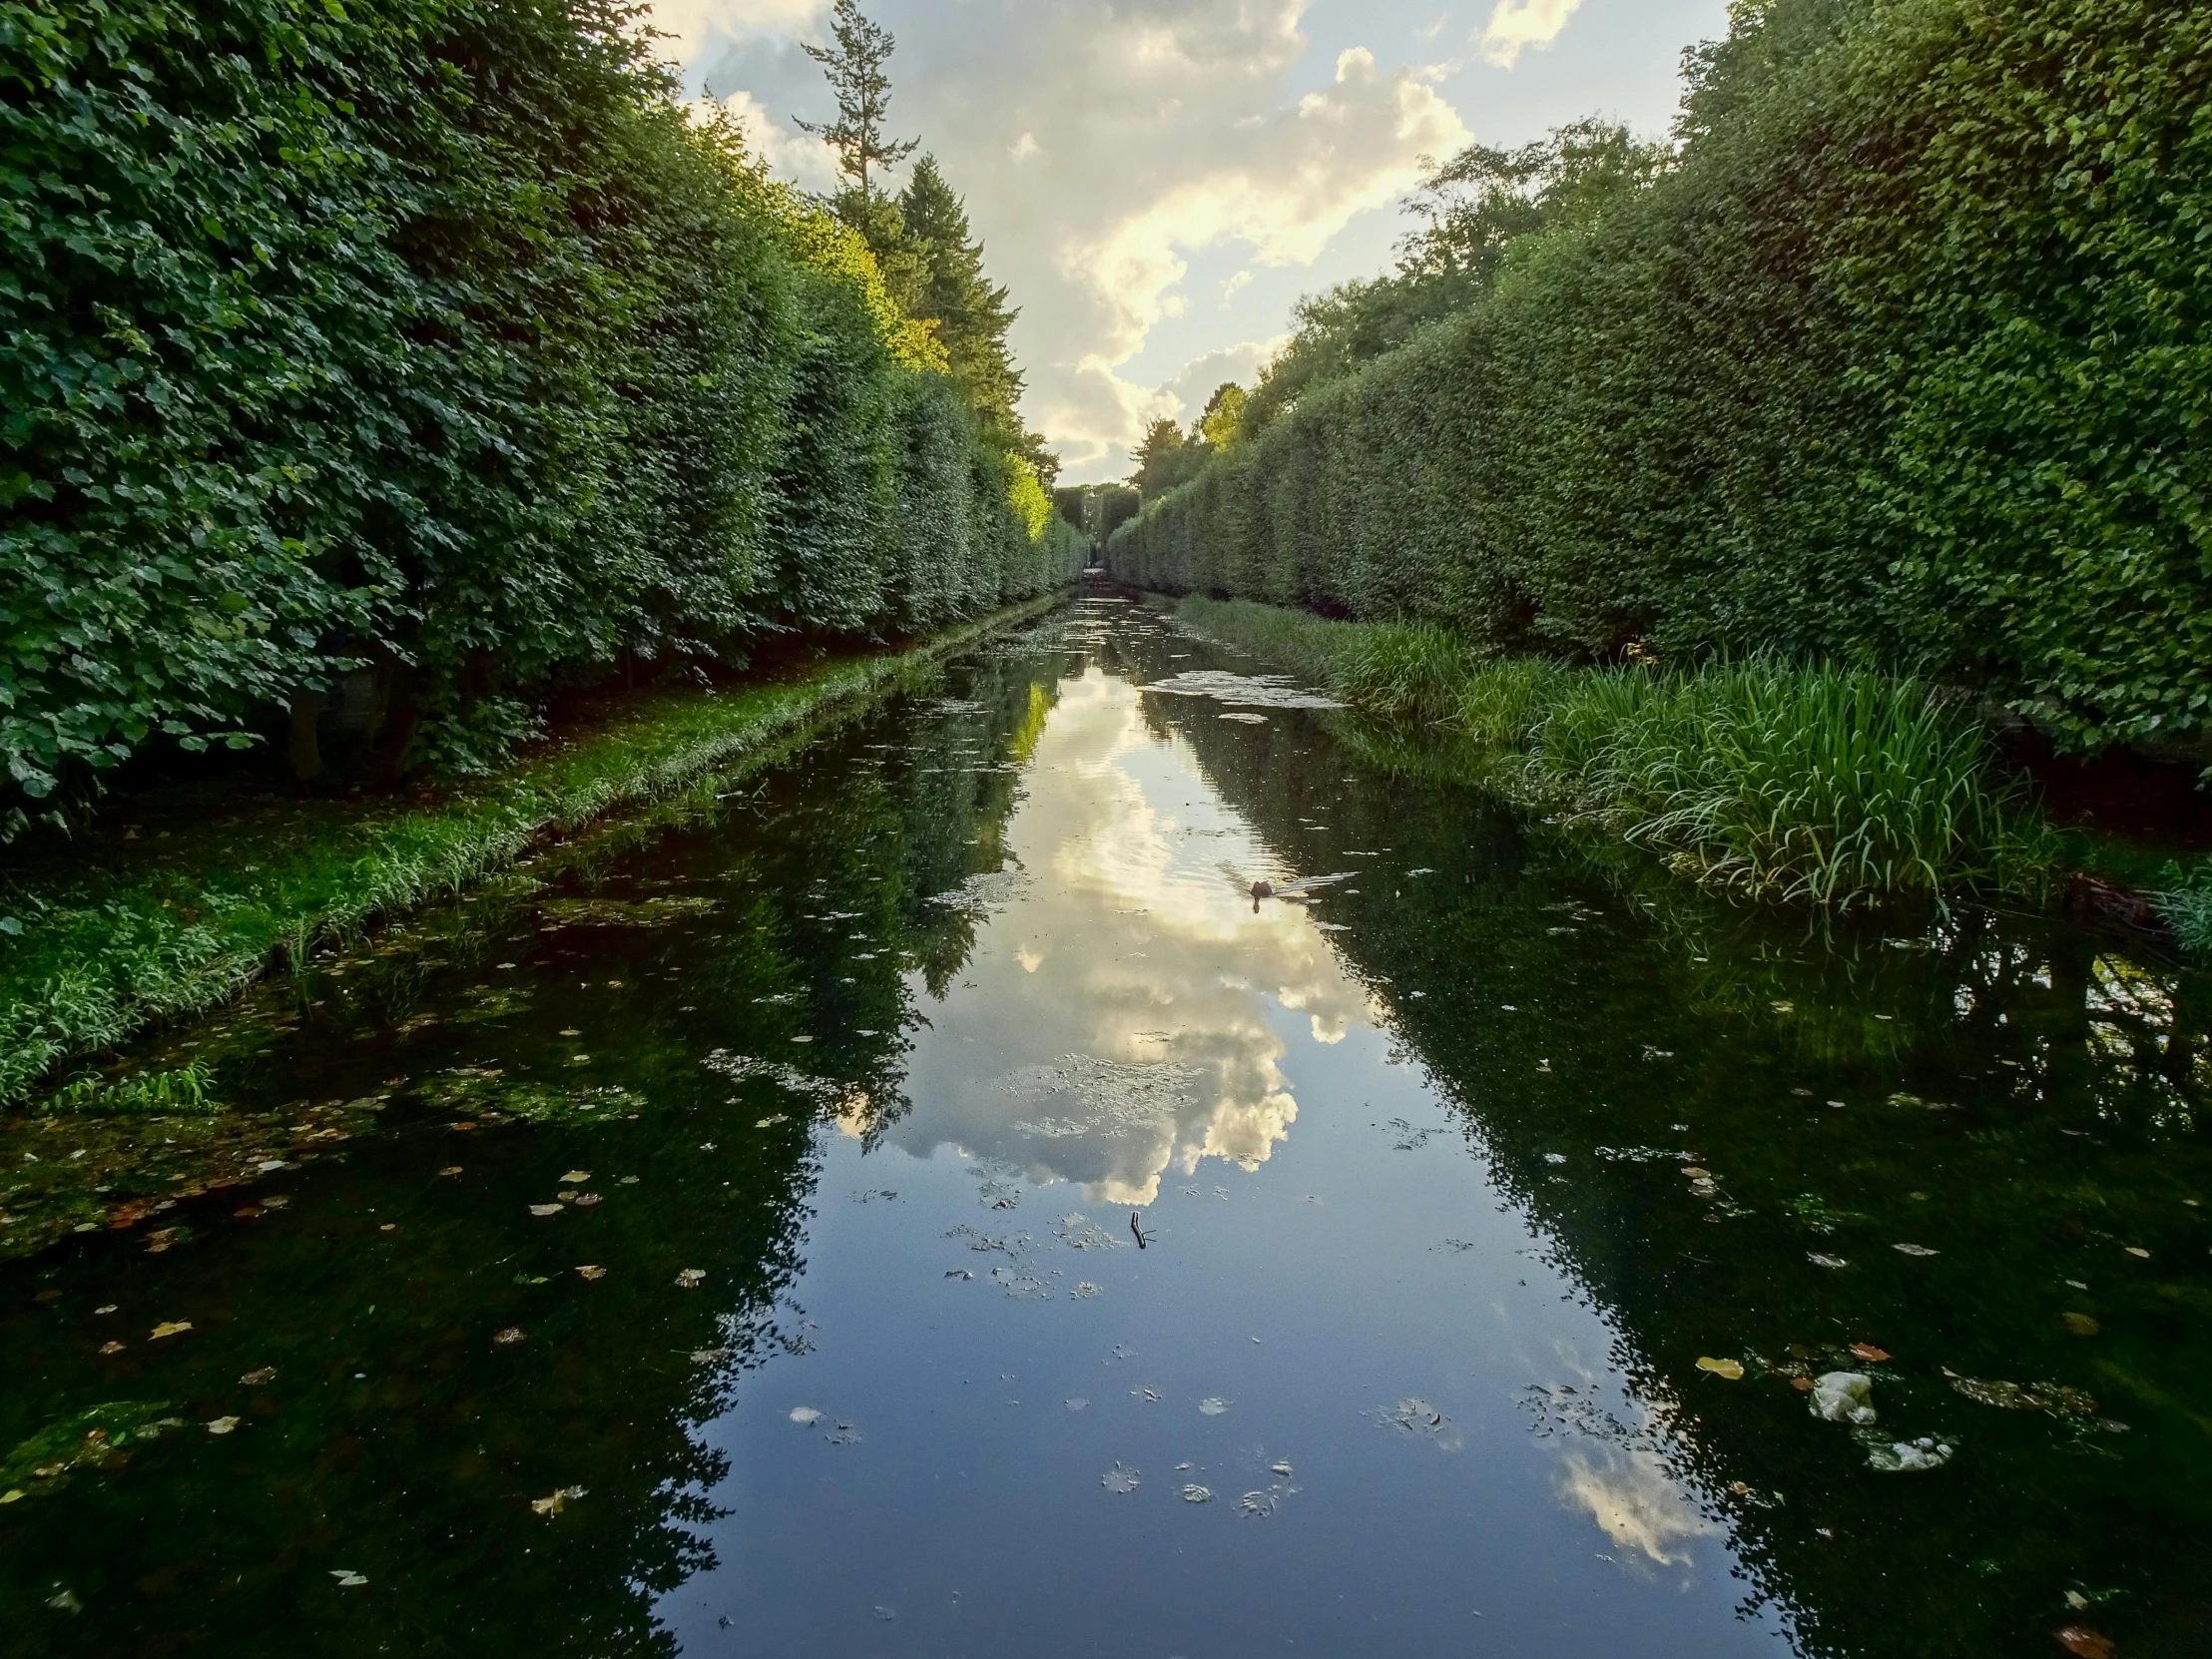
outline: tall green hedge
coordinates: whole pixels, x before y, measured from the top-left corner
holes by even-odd
[[[1514,242],[1495,290],[1358,371],[1305,390],[1291,409],[1116,535],[1108,560],[1128,580],[1365,616],[1438,618],[1501,647],[1605,659],[1635,642],[1672,656],[1762,648],[1932,674],[2027,708],[2077,745],[2204,735],[2212,686],[2212,8],[2148,0],[1772,0],[1737,5],[1731,36],[1695,55],[1676,159],[1653,182],[1586,221]]]
[[[345,673],[372,675],[383,750],[393,763],[469,767],[531,722],[529,700],[555,680],[627,661],[731,657],[773,634],[916,631],[1067,580],[1080,562],[1072,538],[1033,527],[1011,466],[943,384],[941,350],[896,313],[859,239],[758,172],[726,129],[690,122],[612,0],[0,0],[0,743],[14,786],[0,798],[10,828],[84,789],[152,739],[250,742]]]

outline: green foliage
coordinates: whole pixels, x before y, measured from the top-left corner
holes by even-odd
[[[823,711],[887,692],[991,624],[987,621],[947,629],[927,645],[900,655],[846,656],[791,682],[638,698],[607,728],[532,757],[493,780],[463,788],[444,804],[377,812],[325,802],[285,802],[249,824],[218,823],[172,844],[172,857],[141,866],[113,854],[72,869],[67,880],[9,892],[6,906],[24,925],[0,941],[0,1109],[22,1102],[42,1075],[71,1057],[116,1046],[153,1019],[190,1014],[219,1004],[256,979],[279,953],[302,960],[315,943],[463,889],[507,865],[542,837],[569,831],[621,809],[677,800],[709,778],[726,781],[764,768]],[[240,863],[242,840],[254,846],[256,862]]]
[[[211,1068],[197,1060],[179,1067],[135,1072],[113,1079],[91,1074],[77,1079],[51,1096],[44,1107],[48,1113],[183,1113],[200,1114],[220,1109],[210,1092],[213,1076]]]
[[[1253,400],[1250,437],[1156,500],[1109,548],[1115,573],[1146,586],[1449,626],[1480,647],[1606,661],[1646,648],[1671,661],[1775,653],[1964,686],[2032,713],[2070,747],[2203,734],[2212,702],[2212,12],[2139,1],[1772,0],[1735,8],[1732,35],[1695,53],[1676,155],[1661,169],[1592,141],[1588,191],[1566,185],[1565,153],[1468,165],[1473,207],[1431,215],[1433,241],[1383,286],[1326,297]],[[1391,307],[1447,292],[1464,296],[1404,327]]]
[[[930,626],[1063,581],[1079,556],[1072,542],[1023,535],[1006,492],[976,495],[990,447],[964,426],[974,463],[929,474],[961,488],[937,512],[991,523],[955,572],[897,516],[922,487],[901,468],[953,439],[908,424],[965,417],[920,389],[945,359],[900,312],[858,239],[758,172],[727,125],[693,125],[612,0],[0,0],[0,747],[13,781],[0,818],[55,817],[148,741],[249,743],[349,672],[373,682],[374,738],[388,765],[480,770],[532,729],[539,690],[622,660],[742,659],[763,635]]]
[[[2212,859],[2198,859],[2190,869],[2176,861],[2165,870],[2166,889],[2153,895],[2158,909],[2185,950],[2201,959],[2212,963]]]
[[[1971,887],[2033,890],[2056,855],[2042,822],[1999,781],[1983,724],[1919,683],[1824,665],[1791,665],[1771,657],[1667,672],[1636,665],[1571,667],[1537,657],[1490,658],[1442,627],[1338,622],[1252,604],[1186,599],[1180,612],[1197,627],[1304,668],[1361,710],[1389,720],[1423,720],[1470,744],[1479,777],[1561,822],[1590,821],[1659,852],[1672,867],[1714,889],[1838,910],[1899,897],[1939,897]]]

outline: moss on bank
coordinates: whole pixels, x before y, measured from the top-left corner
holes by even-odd
[[[616,810],[667,799],[714,771],[727,775],[765,765],[817,713],[887,692],[952,651],[1060,602],[1057,594],[1000,611],[904,652],[836,657],[786,681],[637,697],[600,724],[541,746],[512,769],[432,805],[281,801],[180,825],[149,839],[115,839],[54,877],[19,879],[0,902],[0,1107],[20,1106],[58,1065],[118,1045],[154,1020],[199,1012],[227,1000],[276,961],[474,882],[546,836],[567,833]]]

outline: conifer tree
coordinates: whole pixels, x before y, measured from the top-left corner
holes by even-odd
[[[890,86],[885,67],[895,48],[894,36],[859,13],[855,0],[836,0],[832,13],[832,46],[804,45],[804,50],[824,67],[839,112],[834,122],[818,124],[795,118],[801,129],[819,137],[838,153],[840,170],[865,200],[871,192],[871,172],[893,167],[917,149],[918,140],[892,140],[885,135]]]

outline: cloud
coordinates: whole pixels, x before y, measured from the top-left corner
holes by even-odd
[[[1203,838],[1189,833],[1190,788],[1177,783],[1173,815],[1145,786],[1161,774],[1159,744],[1134,687],[1095,668],[1062,684],[1032,761],[1061,780],[1032,798],[1007,828],[1007,851],[1033,878],[1027,897],[985,925],[963,973],[975,992],[927,1009],[936,1037],[917,1052],[907,1086],[913,1109],[884,1129],[885,1141],[921,1158],[945,1144],[1037,1179],[1079,1183],[1087,1203],[1151,1204],[1168,1176],[1189,1178],[1210,1158],[1255,1170],[1288,1138],[1299,1116],[1274,1005],[1302,1010],[1329,1039],[1379,1018],[1367,990],[1347,974],[1312,915],[1296,904],[1256,909],[1248,891],[1252,872],[1277,868],[1264,845],[1240,827],[1213,824]],[[969,1069],[973,1056],[1009,1048],[1020,1062],[1011,1072]],[[1039,939],[1082,938],[1078,952],[1039,952]]]
[[[1692,1558],[1683,1542],[1718,1529],[1691,1504],[1655,1454],[1641,1448],[1610,1452],[1600,1467],[1578,1452],[1567,1455],[1559,1482],[1559,1493],[1568,1506],[1588,1512],[1618,1550],[1634,1550],[1658,1566],[1689,1566]]]
[[[1157,392],[1158,399],[1164,406],[1162,412],[1186,422],[1202,410],[1216,388],[1226,381],[1234,381],[1249,388],[1257,382],[1259,368],[1273,358],[1289,340],[1286,334],[1264,341],[1247,341],[1210,351],[1190,360]]]
[[[1478,43],[1487,61],[1501,68],[1511,68],[1524,48],[1548,46],[1562,31],[1571,15],[1576,11],[1582,0],[1498,0]]]
[[[1121,475],[1127,451],[1171,398],[1122,374],[1159,325],[1181,306],[1216,314],[1177,291],[1198,249],[1245,249],[1255,267],[1306,266],[1361,213],[1389,208],[1419,177],[1421,156],[1448,154],[1469,140],[1464,123],[1421,68],[1381,64],[1367,49],[1347,50],[1317,86],[1301,21],[1311,0],[873,0],[868,12],[897,36],[890,132],[922,138],[966,199],[992,275],[1023,309],[1011,336],[1031,386],[1024,413],[1066,456],[1070,480]],[[819,68],[790,44],[796,34],[818,35],[826,6],[815,0],[657,0],[658,26],[679,34],[690,84],[748,97],[748,125],[777,169],[823,168],[818,146],[810,157],[788,116],[824,117],[830,105]]]

